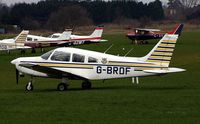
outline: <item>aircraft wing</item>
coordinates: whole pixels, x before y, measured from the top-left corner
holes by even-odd
[[[162,30],[157,29],[153,29],[141,28],[135,28],[135,30],[143,31],[154,32],[158,32]]]
[[[34,43],[39,44],[37,43],[42,44],[47,44],[48,42],[48,44],[52,43],[63,44],[71,41],[67,40],[48,40],[46,41],[29,41],[26,43]]]
[[[20,66],[28,68],[32,70],[47,74],[49,77],[57,78],[68,77],[70,79],[87,79],[84,77],[80,76],[76,74],[70,73],[72,72],[67,72],[57,69],[53,67],[43,66],[39,64],[35,63],[22,63],[24,64],[20,64]]]
[[[143,70],[144,72],[151,73],[164,74],[173,73],[177,72],[181,72],[186,71],[185,69],[177,68],[168,68],[165,70]]]

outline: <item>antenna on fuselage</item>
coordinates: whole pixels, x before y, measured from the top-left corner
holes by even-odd
[[[112,48],[114,44],[112,44],[109,48],[104,51],[104,53],[105,53]]]
[[[132,48],[123,56],[125,57],[134,49]]]

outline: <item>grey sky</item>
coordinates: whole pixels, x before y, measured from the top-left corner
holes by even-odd
[[[4,3],[7,3],[5,4],[9,5],[21,2],[31,3],[40,1],[42,0],[0,0],[1,1]]]
[[[16,4],[14,3],[24,2],[29,3],[41,1],[42,0],[0,0],[1,1],[7,4],[7,5]],[[137,1],[149,2],[154,1],[156,0],[139,0]],[[165,4],[166,4],[168,0],[160,0]]]

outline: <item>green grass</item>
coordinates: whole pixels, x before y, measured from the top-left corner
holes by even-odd
[[[200,32],[184,32],[178,41],[174,55],[171,64],[172,67],[178,67],[187,69],[187,71],[182,73],[176,73],[159,77],[150,77],[140,78],[140,85],[132,84],[130,78],[107,80],[103,83],[102,81],[93,81],[93,89],[89,90],[81,90],[81,81],[71,81],[70,90],[65,92],[59,92],[55,90],[60,80],[52,79],[36,78],[34,85],[34,92],[25,92],[25,86],[30,77],[20,78],[19,86],[15,84],[15,67],[9,63],[13,59],[21,56],[19,51],[14,51],[9,55],[4,52],[0,52],[0,123],[3,124],[19,123],[34,124],[53,124],[57,123],[80,124],[95,124],[131,124],[135,123],[146,124],[152,123],[177,124],[177,123],[184,124],[200,123],[200,42]],[[151,40],[149,45],[131,45],[129,40],[122,34],[113,34],[103,36],[110,41],[109,42],[100,44],[84,45],[75,47],[103,52],[112,44],[115,45],[107,52],[116,55],[124,55],[129,49],[133,48],[133,51],[128,56],[144,56],[158,42],[155,40]],[[25,56],[33,56],[29,50]],[[36,55],[40,55],[39,49]],[[126,48],[123,52],[122,48]],[[46,50],[52,49],[51,47]]]

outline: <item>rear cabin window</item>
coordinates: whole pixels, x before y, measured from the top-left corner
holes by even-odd
[[[97,63],[99,61],[97,59],[92,57],[88,57],[88,63]]]
[[[51,51],[50,51],[42,55],[41,58],[45,59],[46,61],[48,59],[51,54],[52,54],[53,50]]]
[[[51,60],[58,61],[68,61],[66,62],[70,61],[70,58],[71,54],[66,52],[60,51],[55,51],[53,55],[51,56]]]
[[[32,41],[32,38],[28,37],[27,36],[27,41]]]
[[[77,54],[73,54],[72,61],[73,62],[84,62],[85,56],[83,55]]]

